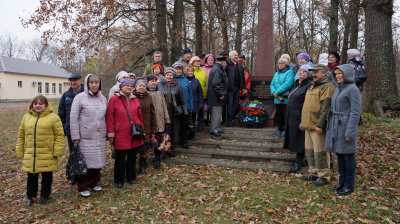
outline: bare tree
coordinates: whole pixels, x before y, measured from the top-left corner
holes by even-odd
[[[9,33],[7,33],[2,36],[2,40],[0,42],[0,51],[1,55],[9,57],[20,58],[24,57],[25,50],[25,46],[24,42],[18,39],[18,37],[13,34]]]

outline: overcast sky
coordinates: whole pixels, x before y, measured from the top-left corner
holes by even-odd
[[[19,17],[24,18],[29,18],[29,14],[34,12],[40,4],[40,0],[0,0],[0,36],[7,32],[16,35],[20,39],[31,39],[35,37],[39,38],[41,35],[38,31],[34,30],[33,25],[26,29],[21,24]]]

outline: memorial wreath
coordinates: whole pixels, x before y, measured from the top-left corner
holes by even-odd
[[[254,124],[260,124],[264,122],[268,119],[269,116],[264,105],[264,104],[257,100],[254,100],[242,108],[243,109],[239,112],[238,117],[239,121],[243,123]]]

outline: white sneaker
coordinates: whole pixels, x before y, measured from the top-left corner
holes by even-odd
[[[90,195],[90,191],[87,190],[87,191],[80,192],[81,196],[84,197],[89,197]]]
[[[92,190],[96,192],[98,192],[102,190],[103,189],[99,186],[95,186]]]

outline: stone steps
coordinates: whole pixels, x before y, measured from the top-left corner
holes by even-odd
[[[187,145],[196,147],[205,148],[216,148],[229,150],[246,151],[272,152],[283,152],[290,153],[290,151],[286,149],[283,149],[283,144],[281,143],[265,143],[245,141],[235,141],[219,140],[205,139],[201,140],[199,139],[195,141],[189,141]],[[174,151],[179,148],[180,147],[175,147]]]
[[[234,127],[227,127],[222,125],[221,128],[223,131],[232,133],[249,134],[249,133],[254,134],[259,134],[270,135],[276,131],[278,129],[274,127],[268,128],[252,128]],[[204,127],[205,133],[209,133],[210,132],[210,128],[208,127]]]
[[[260,135],[244,134],[235,134],[231,132],[222,134],[222,135],[218,137],[213,135],[210,135],[208,131],[204,133],[196,133],[196,139],[199,138],[208,138],[218,140],[234,140],[243,141],[262,142],[280,143],[284,143],[284,138],[274,137],[270,135],[266,135],[258,134]]]
[[[168,158],[162,161],[163,163],[168,164],[174,164],[187,165],[185,164],[194,165],[214,165],[220,167],[237,169],[258,170],[280,172],[287,172],[291,167],[285,164],[273,163],[254,162],[240,161],[222,159],[206,158],[184,157],[177,157],[175,158]],[[307,173],[307,168],[303,167],[298,173]]]

